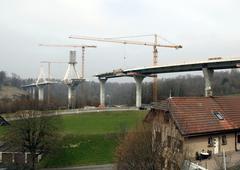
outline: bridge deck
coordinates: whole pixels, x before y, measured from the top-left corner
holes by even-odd
[[[20,86],[23,88],[33,87],[45,85],[53,84],[57,84],[59,82],[51,81],[44,81],[46,82],[37,83],[39,84],[34,83],[26,85]]]
[[[148,67],[138,68],[123,70],[119,69],[112,72],[110,72],[94,75],[100,79],[114,78],[119,77],[130,76],[139,75],[148,76],[153,74],[168,73],[178,72],[193,71],[200,71],[203,69],[201,68],[206,68],[215,70],[224,69],[239,68],[240,66],[240,58],[236,58],[232,59],[226,59],[212,60],[197,62],[179,64],[160,66],[156,66]]]

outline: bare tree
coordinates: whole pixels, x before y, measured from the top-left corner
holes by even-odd
[[[13,122],[12,122],[10,127],[9,128],[8,132],[5,137],[6,141],[7,142],[13,147],[20,151],[25,152],[30,152],[31,156],[31,169],[36,169],[36,163],[38,156],[39,155],[43,155],[48,153],[53,149],[57,142],[56,141],[58,136],[56,123],[53,117],[43,117],[40,112],[29,111],[25,111],[18,114],[19,118],[20,119]]]
[[[173,170],[181,169],[183,163],[187,156],[187,153],[185,149],[183,149],[183,143],[181,138],[177,135],[164,137],[162,136],[162,132],[160,131],[155,132],[150,124],[144,123],[138,127],[133,131],[129,132],[122,141],[118,147],[116,152],[117,170],[137,170],[135,169],[143,170],[150,170],[175,169]]]
[[[0,90],[2,85],[3,85],[6,78],[6,73],[4,71],[0,71]]]

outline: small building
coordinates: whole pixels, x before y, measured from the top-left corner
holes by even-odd
[[[155,133],[160,132],[162,137],[170,140],[171,134],[178,133],[183,141],[184,145],[188,147],[191,157],[195,157],[197,153],[210,151],[213,154],[220,154],[223,150],[226,152],[235,152],[240,151],[240,96],[220,96],[218,97],[175,97],[169,98],[153,104],[152,108],[146,116],[145,121],[153,123],[153,129]],[[174,128],[170,127],[174,125]]]

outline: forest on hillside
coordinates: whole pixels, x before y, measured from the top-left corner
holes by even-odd
[[[202,76],[198,75],[185,75],[183,76],[179,76],[172,78],[159,79],[158,84],[158,99],[163,99],[169,97],[171,92],[171,96],[204,96],[204,80]],[[122,105],[135,106],[135,83],[129,83],[107,82],[106,85],[106,104],[111,106],[116,105]],[[233,95],[240,94],[240,72],[236,69],[229,71],[215,72],[213,82],[213,93],[215,96],[224,95]],[[30,103],[27,108],[52,108],[67,107],[67,89],[66,85],[62,84],[55,84],[51,86],[49,91],[50,99],[49,103],[42,103],[40,104],[36,101],[31,101],[31,97],[23,97],[16,102],[24,103],[26,104],[21,104],[22,107],[28,103]],[[87,81],[80,84],[77,89],[77,95],[76,99],[77,103],[77,107],[92,106],[99,106],[99,83],[92,81]],[[7,86],[14,86],[19,88],[23,85],[31,83],[35,81],[34,79],[21,79],[19,75],[13,74],[11,76],[7,76],[6,72],[2,71],[0,73],[0,87],[4,85]],[[147,104],[152,103],[152,82],[143,82],[142,95],[142,103]],[[0,103],[0,112],[3,111],[3,107],[6,107],[6,102],[12,103],[6,99]],[[48,88],[44,88],[46,94],[48,93]],[[47,95],[44,96],[46,100],[47,102]],[[14,106],[18,105],[15,102]],[[12,104],[9,104],[10,109]],[[1,107],[2,102],[2,109]]]

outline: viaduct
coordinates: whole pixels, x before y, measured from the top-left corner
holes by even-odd
[[[101,106],[105,106],[105,84],[107,80],[111,78],[124,77],[133,77],[136,83],[136,107],[140,107],[142,104],[142,82],[145,77],[152,77],[157,74],[166,73],[186,72],[187,71],[202,71],[203,73],[205,84],[205,95],[206,97],[211,96],[213,95],[212,88],[212,81],[214,73],[214,70],[216,70],[238,68],[240,67],[240,58],[230,59],[212,58],[214,59],[210,59],[207,61],[179,64],[160,66],[156,66],[140,68],[131,69],[123,70],[122,69],[114,70],[111,72],[104,73],[95,75],[99,79],[100,85],[100,104]]]

